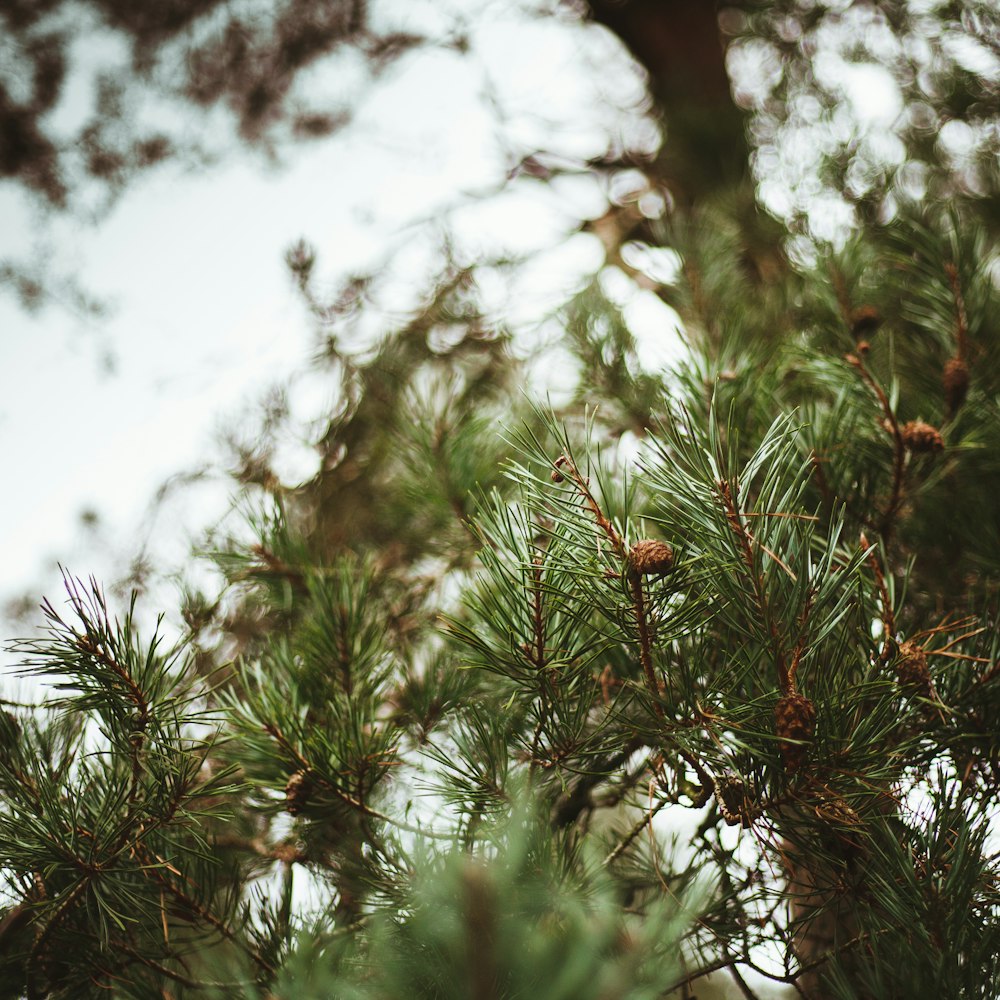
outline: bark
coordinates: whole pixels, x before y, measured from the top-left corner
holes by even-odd
[[[715,2],[705,0],[589,0],[589,18],[614,32],[649,74],[650,94],[659,107],[667,137],[655,169],[679,201],[693,202],[747,179],[749,154],[744,115],[733,103],[725,61],[725,41],[720,32]]]

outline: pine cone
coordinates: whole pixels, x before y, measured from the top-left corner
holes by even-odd
[[[862,821],[858,813],[843,797],[831,793],[822,796],[815,808],[816,814],[820,817],[834,823],[847,827],[856,827],[861,825]]]
[[[815,734],[816,716],[815,706],[809,699],[797,692],[793,692],[779,699],[775,707],[775,730],[779,740],[779,746],[787,773],[794,774],[800,769],[808,753],[808,744]]]
[[[871,336],[878,330],[882,323],[881,315],[876,307],[870,305],[866,305],[857,308],[850,313],[851,330],[855,338],[859,339]]]
[[[965,400],[969,384],[969,371],[964,361],[956,356],[947,361],[944,367],[942,379],[944,389],[945,399],[949,414],[954,414],[961,406]]]
[[[632,547],[629,554],[629,560],[632,570],[639,575],[660,575],[668,573],[672,569],[674,556],[672,548],[660,540],[644,539],[636,542]]]
[[[304,770],[299,770],[290,776],[285,788],[285,807],[287,812],[293,816],[299,815],[307,804],[312,791],[313,783],[309,773]]]
[[[929,454],[940,452],[944,446],[940,432],[932,426],[922,421],[917,420],[906,423],[901,429],[901,434],[905,447],[914,453]]]
[[[864,847],[864,826],[862,818],[846,799],[834,793],[828,793],[820,796],[814,808],[816,817],[828,824],[828,833],[823,838],[830,848],[848,857],[856,856]]]
[[[928,664],[927,654],[916,642],[906,641],[899,644],[899,657],[894,664],[898,680],[901,686],[908,689],[921,696],[929,698],[933,693],[933,686]]]
[[[740,776],[733,774],[715,775],[715,796],[718,807],[727,825],[736,825],[749,826],[760,813],[759,806],[751,798],[745,782]]]

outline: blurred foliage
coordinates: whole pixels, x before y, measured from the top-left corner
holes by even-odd
[[[991,46],[990,10],[979,5],[750,3],[720,11],[720,44],[705,47],[709,5],[633,3],[591,6],[646,65],[666,130],[663,156],[549,166],[541,149],[520,165],[540,180],[592,169],[608,180],[608,212],[584,224],[606,251],[602,270],[527,332],[487,298],[488,283],[510,281],[531,262],[465,258],[449,244],[420,303],[388,320],[380,274],[355,275],[333,292],[321,287],[309,245],[292,247],[286,263],[317,325],[318,365],[334,383],[336,406],[316,438],[320,470],[304,484],[283,484],[274,452],[293,400],[277,393],[255,438],[232,440],[238,512],[211,539],[219,592],[187,591],[184,640],[170,653],[109,612],[98,587],[68,580],[69,613],[49,607],[49,634],[22,647],[29,668],[55,686],[57,699],[0,715],[1,861],[8,902],[0,919],[1,968],[10,994],[34,997],[343,996],[689,996],[712,972],[724,972],[744,996],[758,995],[750,974],[808,997],[991,996],[999,989],[1000,915],[994,835],[1000,782],[997,584],[1000,580],[997,231],[992,222],[991,163],[977,173],[935,147],[925,187],[910,186],[901,159],[857,185],[864,142],[821,178],[854,212],[836,240],[793,212],[789,231],[756,205],[749,178],[785,183],[766,144],[807,113],[836,137],[840,98],[824,82],[822,33],[832,31],[863,62],[884,50],[909,116],[916,100],[984,135],[995,76],[958,36]],[[641,289],[672,309],[683,352],[670,364],[651,362],[628,310]],[[137,63],[200,22],[186,6],[168,14],[104,13],[133,36]],[[751,164],[733,107],[717,130],[695,127],[715,101],[726,38],[739,106],[750,109]],[[573,385],[544,406],[517,392],[568,372]],[[715,52],[696,80],[669,62],[688,37],[687,55]],[[280,45],[267,62],[280,108],[286,55]],[[314,48],[291,46],[303,64],[337,35],[318,29]],[[745,152],[719,161],[729,122]],[[660,50],[655,25],[677,29]],[[614,186],[641,165],[643,182]]]

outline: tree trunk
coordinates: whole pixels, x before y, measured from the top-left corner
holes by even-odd
[[[725,42],[720,33],[716,5],[707,0],[589,0],[589,18],[614,32],[649,74],[651,94],[658,106],[667,136],[655,169],[679,202],[692,202],[738,183],[748,176],[749,151],[743,114],[733,103],[725,61]]]

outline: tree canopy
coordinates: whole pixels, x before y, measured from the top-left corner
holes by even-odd
[[[246,444],[236,474],[241,510],[209,546],[225,587],[183,595],[185,633],[173,647],[109,607],[97,582],[67,577],[67,601],[45,603],[46,631],[16,647],[53,697],[0,713],[0,848],[8,901],[0,925],[0,974],[11,997],[618,997],[691,996],[712,973],[725,973],[742,995],[859,998],[993,996],[1000,980],[996,837],[998,783],[1000,390],[996,200],[997,12],[988,4],[641,3],[541,10],[590,18],[614,30],[646,69],[663,145],[642,157],[624,147],[582,164],[525,149],[518,175],[548,182],[565,171],[598,171],[608,178],[608,212],[583,226],[603,241],[605,265],[558,310],[560,360],[573,376],[564,400],[531,399],[519,392],[533,353],[487,298],[487,281],[531,262],[472,259],[448,245],[421,306],[360,351],[352,331],[379,302],[379,275],[358,275],[330,296],[317,284],[315,253],[303,242],[286,259],[318,327],[322,360],[339,389],[315,480],[291,490],[270,469],[267,438]],[[365,5],[280,4],[240,35],[234,6],[178,3],[143,15],[103,3],[92,8],[129,39],[137,77],[150,79],[180,41],[194,81],[204,52],[224,66],[238,48],[268,83],[250,119],[254,74],[233,73],[189,100],[229,100],[247,139],[294,120],[291,77],[332,46],[356,44],[381,59]],[[677,311],[687,350],[668,368],[645,364],[614,288],[636,281]],[[899,109],[887,128],[851,131],[837,59],[888,74]],[[9,173],[53,198],[56,153],[11,162]],[[19,40],[40,36],[58,4],[5,13]],[[795,175],[784,142],[813,145],[818,176]]]

